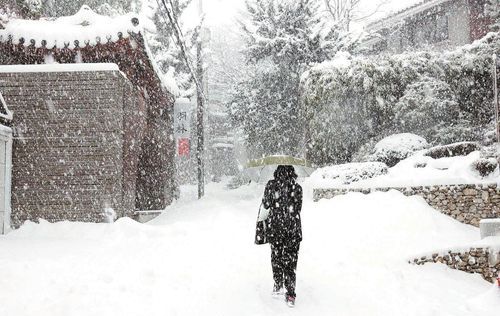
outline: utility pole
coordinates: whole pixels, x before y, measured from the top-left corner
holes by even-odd
[[[204,172],[204,110],[203,75],[203,53],[202,49],[203,41],[200,29],[200,32],[197,43],[197,69],[196,71],[198,80],[200,84],[197,90],[197,125],[196,123],[197,145],[196,157],[197,163],[198,191],[198,198],[201,199],[204,195],[204,183],[205,179]],[[202,0],[199,0],[199,15],[201,20],[203,15],[203,11]]]

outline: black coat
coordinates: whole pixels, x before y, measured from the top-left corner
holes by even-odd
[[[273,179],[268,182],[266,186],[262,203],[265,209],[270,209],[268,226],[269,225],[267,236],[270,242],[274,243],[282,241],[293,242],[300,242],[302,239],[301,218],[300,214],[302,206],[302,201],[303,195],[301,186],[293,179],[287,180],[279,180]]]

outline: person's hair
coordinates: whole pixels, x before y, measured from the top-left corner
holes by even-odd
[[[274,178],[277,180],[294,180],[298,177],[293,166],[289,165],[279,165],[274,173]]]

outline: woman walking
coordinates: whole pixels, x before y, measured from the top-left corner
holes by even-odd
[[[269,209],[268,226],[267,236],[271,246],[271,260],[274,282],[273,295],[276,297],[283,293],[283,285],[286,290],[285,298],[287,303],[292,308],[295,304],[295,300],[296,270],[300,243],[302,239],[301,220],[300,214],[302,206],[302,187],[296,182],[297,176],[293,167],[280,165],[274,173],[274,178],[267,183],[264,194],[263,201],[264,208]]]

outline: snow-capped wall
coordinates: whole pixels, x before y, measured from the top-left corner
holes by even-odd
[[[358,192],[366,194],[378,191],[398,190],[408,196],[415,195],[422,196],[429,205],[443,213],[450,216],[459,221],[470,225],[479,226],[480,219],[495,218],[500,216],[500,185],[496,183],[488,185],[476,185],[472,184],[427,186],[403,187],[367,188],[346,188],[314,189],[314,200],[328,199],[351,192]]]
[[[410,263],[421,265],[428,263],[439,263],[446,264],[448,267],[470,273],[476,273],[481,275],[486,280],[493,283],[499,275],[500,271],[500,251],[494,247],[473,247],[467,250],[450,250],[444,253],[436,253],[425,255],[410,261]]]

